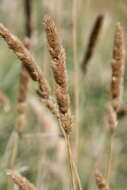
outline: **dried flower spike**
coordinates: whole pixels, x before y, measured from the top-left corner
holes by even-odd
[[[104,178],[100,172],[101,171],[97,171],[96,170],[95,175],[96,184],[99,190],[109,190],[108,184],[106,182]]]
[[[29,51],[27,50],[22,42],[12,34],[1,24],[0,25],[0,36],[3,37],[9,46],[19,58],[22,62],[22,63],[25,67],[32,78],[33,80],[38,81],[40,88],[42,97],[44,98],[50,95],[50,90],[47,84],[47,82],[44,77],[43,74],[38,67],[34,59],[31,55]]]
[[[28,87],[29,77],[25,67],[23,66],[22,66],[20,75],[20,79],[19,92],[19,103],[24,103],[26,101],[27,97],[27,91]]]
[[[7,175],[9,175],[18,186],[20,190],[37,190],[35,186],[31,183],[24,177],[18,174],[17,172],[13,171],[9,171],[8,170]]]
[[[0,36],[4,38],[6,42],[9,46],[14,52],[22,62],[23,65],[26,69],[30,75],[33,80],[38,82],[39,86],[39,90],[37,91],[39,95],[42,99],[46,106],[50,108],[50,109],[54,114],[58,115],[57,113],[57,111],[58,113],[56,104],[51,96],[51,94],[50,89],[46,80],[41,71],[37,65],[34,59],[30,53],[25,47],[23,43],[15,36],[8,31],[1,23],[0,26]]]
[[[89,63],[93,55],[95,47],[96,47],[96,44],[98,40],[102,27],[104,19],[104,15],[98,15],[98,17],[97,17],[91,33],[90,35],[88,44],[87,49],[82,62],[82,69],[84,73],[84,75],[87,71]]]
[[[65,53],[60,40],[59,37],[55,24],[51,18],[50,17],[46,17],[44,20],[45,31],[46,31],[48,43],[49,43],[49,51],[52,58],[53,59],[51,63],[52,63],[52,68],[56,84],[56,93],[57,103],[59,107],[60,117],[62,125],[66,132],[69,134],[71,130],[72,118],[70,112],[70,103],[68,94],[67,77],[66,62]]]
[[[24,4],[25,20],[25,24],[26,36],[24,44],[27,49],[30,50],[31,44],[32,28],[32,16],[31,12],[32,8],[32,1],[30,0],[24,0]],[[25,103],[27,98],[28,89],[29,77],[28,72],[27,72],[25,67],[23,66],[25,65],[22,65],[21,70],[20,76],[19,91],[19,104]]]
[[[114,110],[117,110],[119,106],[123,92],[123,83],[124,67],[124,31],[122,26],[118,23],[116,26],[116,30],[114,44],[113,54],[112,67],[112,76],[111,93],[111,98],[112,106]]]
[[[52,55],[53,60],[52,65],[55,79],[57,84],[63,88],[65,90],[67,90],[67,76],[66,72],[65,57],[64,49],[63,48],[57,32],[55,24],[51,18],[49,17],[45,17],[44,22],[45,30],[47,35],[47,39],[49,44],[49,50],[51,57]]]

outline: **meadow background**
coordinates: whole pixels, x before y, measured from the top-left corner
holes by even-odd
[[[105,119],[106,107],[108,100],[108,95],[111,79],[111,69],[112,51],[114,38],[114,34],[116,23],[120,22],[123,26],[125,30],[125,69],[123,105],[126,105],[127,93],[127,78],[126,55],[127,37],[126,33],[127,29],[127,2],[124,0],[78,0],[76,8],[77,18],[73,15],[73,0],[31,0],[32,4],[32,47],[31,51],[40,66],[44,72],[54,93],[55,87],[50,66],[51,59],[49,55],[45,32],[44,33],[43,19],[45,15],[50,15],[55,21],[65,49],[66,55],[69,87],[69,91],[71,98],[71,105],[74,116],[74,121],[76,116],[77,124],[73,126],[73,130],[71,134],[71,143],[75,154],[76,145],[75,142],[77,130],[79,128],[78,149],[77,163],[82,184],[85,189],[91,190],[97,188],[94,179],[93,173],[96,167],[104,173],[106,163],[109,144],[109,135],[105,127]],[[4,41],[0,37],[0,131],[0,189],[6,190],[17,189],[13,182],[7,177],[6,172],[9,168],[17,171],[28,178],[40,190],[44,189],[47,190],[68,189],[68,176],[66,166],[66,154],[64,140],[60,133],[57,123],[52,115],[44,106],[36,94],[37,85],[30,79],[27,104],[26,116],[23,134],[19,137],[15,129],[15,122],[18,115],[16,107],[19,93],[19,82],[21,63],[13,53],[7,47]],[[113,160],[112,173],[110,181],[112,190],[123,190],[127,189],[127,165],[126,161],[127,157],[127,115],[119,121],[119,123],[113,144]],[[0,22],[4,24],[10,31],[16,35],[24,42],[25,37],[25,26],[24,1],[12,0],[0,0]],[[93,56],[90,62],[89,68],[86,76],[84,78],[81,69],[81,63],[87,47],[88,39],[94,23],[99,14],[105,14],[103,27]],[[77,22],[76,49],[76,70],[74,63],[74,56],[73,25],[75,21]],[[75,110],[75,99],[76,92],[79,92],[79,98],[78,105]],[[78,86],[75,85],[75,76],[78,76]]]

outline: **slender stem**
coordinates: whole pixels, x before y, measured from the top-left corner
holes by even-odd
[[[16,159],[18,151],[19,137],[18,133],[14,131],[14,142],[11,154],[10,163],[10,168],[14,168],[14,166]]]
[[[94,187],[95,175],[95,171],[99,168],[100,164],[100,160],[103,153],[103,148],[105,145],[106,136],[104,132],[103,141],[102,140],[98,148],[97,154],[93,157],[92,162],[93,164],[91,166],[92,170],[91,168],[91,172],[88,183],[88,187],[87,190],[92,190]]]
[[[76,190],[76,187],[74,174],[73,169],[73,165],[70,153],[70,142],[69,137],[70,136],[66,135],[66,139],[67,149],[68,158],[69,164],[71,175],[73,187],[74,190]]]
[[[76,164],[73,158],[72,149],[71,151],[70,141],[69,143],[69,148],[70,158],[72,162],[73,170],[74,170],[77,181],[78,182],[79,190],[83,190],[82,187],[81,182],[78,171]]]
[[[69,137],[65,132],[62,126],[60,119],[58,118],[60,128],[64,136],[66,145],[68,152],[67,151],[68,157],[68,161],[70,166],[69,167],[70,172],[71,176],[72,187],[75,189],[76,187],[75,182],[75,178],[76,178],[79,188],[79,190],[83,190],[82,187],[80,179],[78,172],[78,170],[75,162],[73,156],[70,143]]]
[[[78,160],[78,154],[79,138],[79,117],[80,119],[79,114],[79,71],[77,55],[77,0],[73,0],[72,17],[72,22],[73,26],[72,31],[72,36],[73,40],[72,38],[73,55],[74,72],[74,88],[75,104],[75,126],[76,124],[75,128],[76,130],[75,139],[76,137],[75,146],[75,150],[76,150],[75,152],[76,160]]]
[[[106,179],[107,183],[108,183],[111,176],[112,164],[112,158],[113,150],[113,146],[114,134],[112,134],[110,138],[109,150],[108,155],[107,165],[106,172]]]
[[[69,141],[69,137],[64,130],[62,126],[61,120],[58,118],[57,117],[59,124],[60,128],[64,136],[65,141],[66,145],[67,152],[68,164],[69,173],[72,189],[73,187],[73,190],[75,190],[76,187],[75,184],[74,176],[73,171],[72,161],[70,155],[70,150]]]
[[[9,167],[8,165],[9,169],[13,169],[14,167],[18,152],[19,138],[19,134],[15,131],[12,132],[13,139],[14,141],[13,142],[13,146],[11,152],[9,163]],[[11,189],[13,185],[12,181],[8,178],[7,183],[6,189],[9,190]]]

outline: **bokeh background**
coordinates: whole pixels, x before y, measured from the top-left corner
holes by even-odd
[[[69,91],[71,98],[71,105],[73,114],[75,115],[75,90],[79,91],[78,118],[78,125],[74,125],[73,131],[71,135],[71,144],[75,153],[75,132],[79,127],[79,139],[77,163],[81,179],[84,189],[88,188],[88,190],[96,189],[93,173],[95,168],[99,168],[104,174],[109,144],[109,135],[105,127],[106,106],[108,101],[108,94],[111,78],[111,65],[114,36],[116,23],[120,22],[123,26],[125,30],[125,66],[124,89],[124,93],[122,101],[122,105],[126,106],[127,92],[127,79],[126,54],[127,38],[126,34],[127,28],[127,2],[124,0],[78,0],[76,8],[77,14],[77,18],[73,17],[73,1],[63,0],[31,0],[32,4],[32,47],[31,51],[37,62],[44,72],[51,86],[53,93],[55,88],[50,65],[51,59],[49,55],[45,32],[44,33],[43,19],[45,15],[50,15],[55,21],[65,49],[66,55],[69,87]],[[0,129],[0,189],[8,190],[12,189],[16,190],[18,188],[6,177],[6,170],[11,169],[16,170],[26,177],[39,188],[37,190],[48,189],[56,190],[59,189],[68,189],[68,176],[66,166],[66,154],[64,140],[61,136],[57,123],[52,115],[44,106],[36,94],[37,84],[30,80],[28,95],[25,126],[21,137],[18,136],[15,130],[15,122],[18,115],[16,107],[19,93],[19,82],[21,63],[13,53],[7,46],[4,41],[0,38]],[[113,160],[112,173],[110,181],[111,189],[120,190],[127,190],[127,127],[127,116],[125,115],[119,122],[115,137],[113,144]],[[0,22],[4,24],[9,30],[20,38],[24,43],[25,37],[25,25],[24,0],[0,0]],[[82,78],[83,73],[80,66],[87,47],[88,39],[94,23],[99,14],[104,14],[105,16],[103,27],[93,56],[90,62],[89,69],[87,75]],[[77,23],[77,60],[76,62],[78,71],[74,69],[73,40],[73,22],[76,18]],[[78,87],[75,86],[74,81],[75,73],[78,73]]]

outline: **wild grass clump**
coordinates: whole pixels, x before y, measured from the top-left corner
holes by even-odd
[[[125,69],[124,62],[124,29],[120,23],[117,24],[115,31],[112,58],[110,70],[112,70],[111,78],[106,82],[110,84],[108,96],[106,101],[107,109],[104,116],[106,119],[106,128],[103,132],[99,130],[98,135],[103,135],[104,139],[100,149],[96,151],[99,152],[96,156],[92,148],[88,146],[86,151],[86,146],[93,143],[94,149],[98,149],[98,141],[96,138],[91,142],[86,142],[85,135],[80,133],[80,120],[87,119],[87,111],[85,112],[86,107],[84,105],[87,101],[86,95],[80,93],[88,90],[84,88],[84,80],[87,81],[87,77],[79,77],[89,73],[88,68],[93,56],[96,55],[96,46],[99,40],[104,20],[104,14],[99,14],[96,19],[88,40],[88,44],[81,65],[82,69],[80,67],[78,56],[78,25],[77,4],[81,9],[76,0],[73,2],[72,25],[72,40],[70,45],[73,56],[74,68],[73,72],[67,69],[67,64],[70,64],[66,55],[66,48],[64,49],[57,27],[53,19],[49,16],[44,16],[43,25],[47,40],[48,48],[46,55],[48,58],[48,50],[51,57],[50,64],[46,66],[46,71],[51,71],[51,77],[52,81],[39,65],[32,53],[32,49],[34,29],[32,19],[32,5],[31,1],[24,0],[25,20],[25,36],[26,40],[23,44],[21,40],[2,24],[0,24],[0,35],[21,63],[17,103],[14,105],[16,112],[13,123],[14,127],[9,139],[3,158],[5,161],[4,169],[10,169],[7,173],[8,177],[7,182],[4,181],[6,190],[15,189],[11,180],[17,185],[20,190],[34,190],[49,189],[51,184],[54,189],[58,188],[57,184],[62,183],[62,189],[83,190],[87,189],[91,190],[96,187],[100,190],[108,190],[112,189],[112,179],[114,168],[113,162],[114,156],[115,138],[121,118],[125,118],[127,114],[127,107],[122,105],[122,101],[124,85],[124,73]],[[89,180],[86,171],[82,177],[80,167],[85,164],[92,168],[91,174]],[[81,159],[79,155],[84,155],[84,152],[90,152],[92,159],[88,159],[88,164],[85,163],[87,155]],[[6,99],[1,91],[0,96],[0,105],[6,105]],[[90,121],[94,123],[96,119],[96,112],[91,105],[90,111],[95,115]],[[25,159],[20,162],[26,153],[32,152],[29,159],[29,163]],[[38,84],[38,90],[33,90],[30,79]],[[95,129],[90,126],[89,133],[94,133]],[[75,81],[73,86],[70,80],[72,77]],[[90,91],[100,91],[95,87]],[[34,174],[31,178],[30,169]],[[86,125],[81,131],[86,131]],[[96,103],[90,102],[97,108]],[[25,149],[21,150],[24,142]],[[70,92],[74,91],[74,98]],[[30,150],[26,147],[28,143]],[[68,176],[65,170],[68,169]],[[93,80],[97,80],[94,75]],[[80,146],[82,140],[84,144]],[[29,182],[34,178],[34,182]],[[73,87],[70,91],[69,86]],[[85,167],[81,169],[85,171]],[[29,84],[31,90],[29,90]],[[20,173],[26,173],[21,175]],[[88,181],[83,182],[87,179]],[[86,114],[84,118],[84,113]],[[96,134],[91,135],[96,136]],[[65,157],[67,162],[65,162]]]

